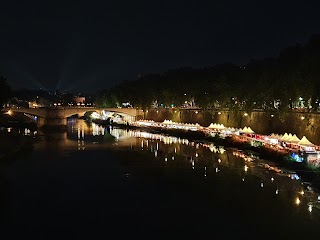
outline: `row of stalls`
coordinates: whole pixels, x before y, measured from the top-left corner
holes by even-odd
[[[289,153],[296,162],[301,162],[305,161],[309,164],[313,165],[316,167],[320,167],[320,146],[314,144],[304,136],[300,139],[296,134],[286,133],[282,135],[273,133],[269,135],[265,135],[257,134],[249,127],[245,127],[242,129],[229,128],[222,125],[224,124],[216,124],[211,123],[208,127],[209,131],[212,135],[219,133],[223,137],[231,135],[238,141],[247,142],[256,147],[263,146],[273,149],[273,150],[285,153]]]
[[[211,136],[216,136],[214,135],[219,134],[219,136],[224,137],[232,135],[239,135],[243,133],[251,134],[255,132],[249,127],[244,127],[242,130],[241,128],[225,127],[223,124],[211,123],[205,130],[207,134]]]
[[[317,167],[319,167],[320,163],[320,146],[314,144],[310,141],[308,140],[306,136],[304,136],[300,139],[294,134],[288,133],[290,134],[286,133],[283,135],[272,134],[271,133],[270,138],[274,138],[278,140],[280,145],[291,150],[291,156],[298,162],[306,161],[307,163]]]
[[[270,137],[271,138],[277,139],[284,147],[287,147],[293,149],[302,151],[311,152],[318,150],[319,150],[319,146],[316,145],[309,141],[306,136],[304,136],[300,139],[298,138],[296,134],[286,133],[283,135],[271,134]]]
[[[132,126],[147,127],[152,127],[166,129],[177,129],[189,131],[198,131],[204,128],[197,123],[184,123],[174,122],[171,120],[165,120],[162,122],[155,122],[152,120],[141,120],[131,123]]]
[[[206,129],[205,131],[212,136],[218,134],[222,137],[231,136],[237,139],[238,141],[247,142],[256,147],[260,146],[264,146],[280,152],[287,153],[291,154],[292,159],[293,159],[297,162],[306,162],[316,167],[320,167],[320,146],[314,144],[304,135],[301,139],[295,134],[290,133],[280,134],[274,134],[266,135],[256,134],[251,128],[246,126],[241,129],[226,127],[222,124],[215,123],[211,123]]]
[[[293,159],[297,162],[302,162],[304,161],[317,167],[320,166],[320,146],[314,144],[310,141],[304,136],[300,139],[296,134],[286,133],[282,135],[273,133],[269,135],[263,135],[252,133],[242,133],[242,137],[244,137],[254,146],[265,146],[273,149],[279,151],[284,151],[290,153]]]
[[[316,166],[320,166],[320,146],[314,144],[308,140],[306,136],[304,136],[300,139],[296,134],[286,133],[282,135],[273,133],[269,135],[256,134],[250,127],[238,128],[227,127],[222,124],[215,123],[211,123],[208,127],[204,127],[198,124],[172,122],[171,120],[166,120],[161,123],[150,121],[143,120],[136,122],[137,125],[144,126],[165,128],[172,129],[179,129],[195,131],[202,131],[209,136],[215,137],[217,134],[221,137],[231,136],[238,141],[247,142],[256,147],[263,146],[274,149],[273,150],[285,153],[290,153],[293,159],[298,162],[302,162],[305,161],[311,164]]]

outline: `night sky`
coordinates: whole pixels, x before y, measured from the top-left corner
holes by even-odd
[[[319,4],[303,1],[200,1],[176,1],[172,0],[144,1],[121,0],[115,1],[10,1],[0,2],[0,72],[7,78],[10,85],[15,88],[43,89],[50,90],[93,92],[110,87],[124,80],[135,80],[139,74],[160,73],[170,69],[181,67],[202,67],[227,62],[238,64],[246,64],[252,58],[276,57],[281,49],[297,43],[305,44],[313,33],[320,33]]]

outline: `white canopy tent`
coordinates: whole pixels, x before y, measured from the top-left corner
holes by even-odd
[[[304,135],[298,143],[299,145],[306,146],[316,146],[308,140]]]
[[[298,143],[300,140],[296,135],[295,133],[291,138],[287,138],[287,141],[295,143]]]
[[[223,129],[226,127],[222,124],[218,124],[214,123],[215,124],[211,123],[208,127],[208,128],[213,129]]]
[[[270,138],[276,139],[280,139],[282,137],[280,135],[272,133],[272,134],[269,135]]]
[[[220,129],[224,129],[226,127],[222,124],[217,124],[217,128]]]
[[[241,130],[240,131],[240,132],[245,133],[254,133],[254,132],[250,127],[246,127],[246,126]]]
[[[306,151],[309,151],[314,152],[316,149],[316,145],[315,145],[308,140],[304,135],[302,138],[297,144]]]
[[[286,132],[280,139],[281,140],[286,140],[289,136]]]
[[[252,127],[248,127],[247,130],[248,133],[254,133],[254,131],[250,128]]]
[[[246,126],[241,130],[239,131],[243,132],[247,132],[247,127]]]
[[[214,123],[212,123],[207,127],[209,128],[213,129],[211,128],[216,128],[216,123],[212,124]]]

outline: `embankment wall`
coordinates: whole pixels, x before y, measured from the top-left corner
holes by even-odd
[[[212,123],[218,123],[223,124],[228,127],[242,128],[246,126],[252,128],[256,133],[265,134],[269,134],[273,133],[284,134],[285,132],[295,134],[300,138],[306,136],[309,140],[315,144],[320,145],[320,113],[297,112],[275,113],[260,111],[244,112],[246,111],[228,111],[210,110],[188,109],[149,109],[144,111],[143,118],[147,120],[152,120],[161,122],[167,119],[175,122],[192,123],[198,123],[203,126],[208,126]]]

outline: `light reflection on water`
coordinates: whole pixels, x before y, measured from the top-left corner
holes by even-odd
[[[221,146],[216,146],[211,143],[190,141],[186,139],[160,134],[155,134],[137,130],[128,130],[110,127],[103,127],[93,123],[89,124],[81,120],[69,122],[68,132],[64,140],[64,147],[68,146],[73,148],[76,141],[76,150],[91,150],[105,148],[116,148],[125,151],[138,151],[148,153],[153,153],[149,157],[159,160],[159,164],[162,166],[184,167],[189,165],[190,169],[203,171],[202,175],[205,179],[210,178],[210,174],[223,174],[223,172],[232,170],[233,174],[238,176],[239,181],[246,183],[249,176],[255,176],[256,185],[263,189],[271,189],[270,194],[279,196],[283,195],[285,200],[290,202],[299,207],[303,206],[309,213],[313,212],[314,205],[318,205],[318,195],[309,183],[304,183],[296,173],[288,171],[283,171],[274,164],[260,159],[255,159],[244,154],[236,149],[226,149]],[[251,180],[248,184],[252,184]]]
[[[303,216],[310,217],[317,221],[319,220],[319,212],[318,193],[314,191],[311,184],[304,182],[300,178],[296,173],[288,171],[284,171],[280,169],[272,163],[251,157],[236,149],[229,149],[206,142],[198,142],[160,134],[154,134],[137,130],[130,130],[108,127],[103,127],[93,123],[87,123],[81,120],[73,120],[68,122],[68,132],[62,133],[54,133],[43,135],[42,140],[37,143],[35,147],[35,151],[45,151],[52,149],[60,151],[68,157],[75,151],[80,153],[85,151],[106,150],[120,150],[124,152],[138,152],[143,154],[152,161],[152,163],[161,168],[172,169],[183,169],[193,171],[201,179],[203,184],[217,178],[219,179],[236,178],[240,184],[244,184],[241,189],[250,189],[253,193],[259,189],[264,192],[265,202],[274,201],[274,197],[288,205],[294,211]],[[239,191],[231,186],[225,185],[221,185],[221,191]],[[32,133],[25,129],[23,134],[38,134],[35,132]]]

